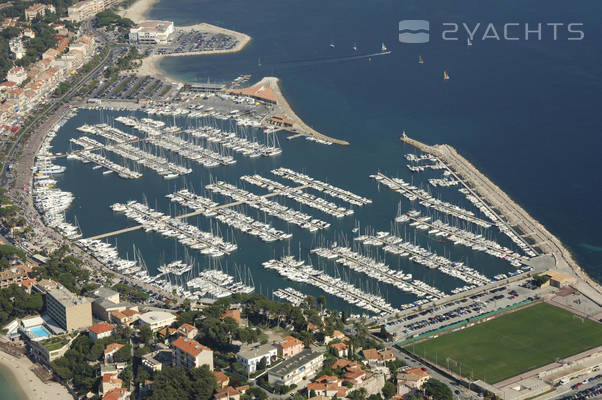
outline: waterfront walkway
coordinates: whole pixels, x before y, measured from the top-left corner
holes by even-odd
[[[90,237],[87,238],[87,240],[91,240],[102,239],[109,237],[118,235],[138,230],[143,228],[143,224],[121,229]],[[182,219],[200,215],[208,210],[203,209],[173,217],[176,219]],[[210,208],[210,210],[216,210],[220,209],[233,207],[244,204],[244,201],[237,201],[229,203]],[[259,197],[266,198],[274,197],[285,193],[279,190],[261,196]],[[304,189],[308,187],[308,185],[304,185],[293,188],[295,190],[300,190]]]

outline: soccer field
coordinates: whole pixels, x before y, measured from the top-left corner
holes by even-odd
[[[602,325],[587,319],[583,319],[567,311],[545,303],[542,303],[502,316],[490,321],[417,344],[410,344],[404,347],[416,354],[473,380],[479,379],[489,383],[495,383],[566,357],[582,352],[602,344]]]

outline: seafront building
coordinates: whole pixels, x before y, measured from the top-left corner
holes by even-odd
[[[174,23],[170,21],[148,20],[150,21],[144,21],[135,26],[130,29],[129,37],[129,41],[133,43],[146,44],[166,44],[170,35],[174,32]]]
[[[305,349],[300,353],[290,358],[285,360],[281,363],[268,371],[268,380],[271,385],[289,385],[296,384],[304,379],[312,378],[322,366],[324,359],[324,354],[309,349]]]
[[[34,19],[39,16],[43,16],[49,13],[56,13],[56,10],[54,6],[50,4],[45,4],[37,3],[25,9],[25,17],[28,22]]]
[[[155,331],[172,324],[176,320],[176,316],[168,312],[164,311],[152,311],[141,314],[139,317],[139,324],[142,326],[148,326],[151,330]]]
[[[98,13],[108,9],[120,3],[123,0],[85,0],[77,3],[69,7],[68,8],[68,19],[74,22],[80,22],[91,19]]]
[[[236,356],[237,361],[241,363],[246,372],[250,374],[255,372],[257,370],[257,366],[263,358],[266,362],[267,367],[268,366],[277,359],[278,350],[273,344],[263,344],[265,345],[260,345],[242,348]]]
[[[53,288],[47,291],[45,296],[46,310],[48,314],[59,326],[67,331],[71,331],[89,327],[92,323],[92,314],[91,301],[84,297],[76,296],[61,285],[60,287]]]
[[[210,370],[213,370],[213,351],[209,348],[199,343],[195,340],[184,337],[180,337],[171,344],[174,348],[174,365],[189,369],[201,367],[203,365],[208,365]]]

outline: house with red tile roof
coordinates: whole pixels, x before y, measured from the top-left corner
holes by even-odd
[[[117,373],[107,373],[102,376],[101,388],[101,393],[103,396],[110,391],[114,389],[121,388],[123,381],[119,378]]]
[[[91,326],[88,328],[89,334],[90,339],[94,341],[107,337],[111,336],[116,326],[110,324],[106,322],[103,322],[96,325]]]
[[[129,393],[126,388],[115,388],[103,395],[102,400],[124,400],[128,399],[130,394]]]
[[[216,379],[218,389],[219,388],[224,388],[228,386],[230,382],[230,378],[224,373],[221,371],[213,371],[213,373]]]
[[[176,334],[189,339],[194,339],[198,334],[198,329],[194,326],[190,324],[184,323],[176,330]]]
[[[197,368],[203,365],[208,365],[211,371],[213,368],[213,351],[209,348],[201,344],[195,340],[183,337],[178,337],[172,344],[175,351],[174,356],[174,365],[183,367],[187,369]]]
[[[304,349],[304,345],[302,341],[298,339],[291,336],[287,336],[282,340],[274,345],[276,346],[278,352],[278,356],[285,359],[292,357],[300,353]]]
[[[335,343],[330,343],[329,346],[335,354],[336,356],[341,358],[348,357],[349,351],[349,346],[345,343],[341,342],[337,342]]]
[[[316,395],[321,396],[326,396],[329,400],[334,396],[344,398],[346,395],[347,388],[343,385],[343,381],[337,377],[333,376],[324,375],[320,377],[315,379],[313,383],[308,384],[307,389],[309,392],[314,391]]]
[[[114,354],[121,349],[125,345],[118,343],[111,343],[106,346],[104,352],[104,362],[107,363],[112,363]]]
[[[241,392],[236,389],[230,386],[228,386],[224,388],[218,389],[214,395],[214,399],[217,400],[239,400],[240,398]]]

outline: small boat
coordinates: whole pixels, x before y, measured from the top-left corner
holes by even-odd
[[[356,53],[358,50],[357,46],[358,45],[354,44],[353,49]]]
[[[421,57],[423,56],[419,56],[418,61],[419,64],[423,64],[424,62],[423,58]]]
[[[335,48],[335,44],[334,43],[330,43],[330,45],[328,45],[332,48]]]
[[[443,79],[446,80],[450,80],[450,75],[445,71],[443,71]]]

